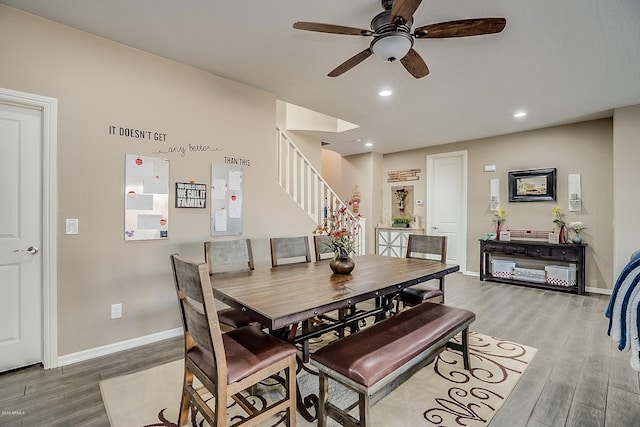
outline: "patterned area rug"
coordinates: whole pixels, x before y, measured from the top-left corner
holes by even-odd
[[[471,371],[465,371],[462,365],[462,358],[458,351],[446,350],[430,365],[420,371],[372,407],[373,426],[454,426],[477,427],[487,425],[496,412],[502,405],[537,352],[534,348],[476,333],[470,333]],[[151,426],[176,426],[182,383],[183,361],[177,361],[133,374],[106,380],[100,383],[103,399],[112,427]],[[281,390],[274,382],[262,384],[253,399],[258,404],[265,404]],[[317,376],[306,373],[298,374],[298,382],[303,394],[317,393]],[[350,403],[355,401],[356,395],[332,382],[330,386],[330,396],[335,400]],[[243,412],[230,403],[229,409],[230,419],[238,420]],[[197,413],[193,412],[193,418],[188,425],[199,426],[207,425]],[[264,426],[275,426],[284,425],[282,417],[274,417]],[[297,426],[313,426],[317,423],[308,423],[297,413]]]

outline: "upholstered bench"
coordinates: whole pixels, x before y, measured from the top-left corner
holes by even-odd
[[[475,320],[475,314],[469,311],[440,304],[425,302],[328,345],[315,352],[311,357],[311,364],[319,370],[318,427],[326,426],[327,417],[334,419],[342,425],[370,426],[370,406],[372,397],[385,395],[434,359],[446,347],[452,347],[462,351],[465,370],[470,370],[468,350],[468,325]],[[359,394],[358,402],[347,408],[340,408],[328,401],[328,387],[329,377]],[[451,338],[462,331],[462,345],[450,341]],[[359,418],[357,419],[347,412],[359,405]]]

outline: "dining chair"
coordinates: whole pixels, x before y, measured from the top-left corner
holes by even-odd
[[[204,249],[205,261],[212,275],[223,272],[251,270],[255,268],[252,251],[251,239],[234,239],[236,240],[214,241],[208,241],[204,242]],[[260,324],[242,311],[232,308],[226,308],[218,311],[218,318],[220,323],[230,328],[237,328],[247,326],[254,326],[259,327]]]
[[[446,262],[447,236],[438,236],[409,234],[408,238],[406,258],[434,259],[443,263]],[[438,288],[430,287],[424,284],[421,284],[406,288],[401,291],[397,309],[399,311],[400,301],[403,307],[411,307],[426,301],[437,303],[444,303],[444,299],[445,291],[444,287],[445,283],[445,277],[438,278],[439,284]]]
[[[308,238],[307,236],[300,236],[296,237],[285,237],[271,238],[270,241],[272,267],[305,263],[310,263],[311,259]],[[285,339],[293,342],[298,330],[299,324],[292,324],[286,329],[282,331]],[[308,357],[308,341],[303,342],[303,352],[305,355],[305,361]],[[305,321],[303,324],[303,331],[305,331],[311,326],[311,321]]]
[[[211,426],[220,427],[227,425],[227,407],[229,397],[248,414],[239,421],[233,418],[234,426],[255,426],[284,410],[286,426],[294,426],[296,414],[296,351],[295,347],[256,328],[238,328],[223,334],[218,320],[208,267],[206,263],[198,264],[187,261],[173,253],[171,261],[184,330],[185,359],[184,378],[178,425],[184,425],[188,420],[191,404],[193,404]],[[284,395],[279,400],[257,407],[250,402],[261,402],[262,398],[254,399],[248,396],[247,389],[253,389],[261,381],[284,372],[284,381],[280,382],[284,388]],[[194,375],[204,387],[194,387]]]
[[[316,261],[320,261],[334,258],[334,254],[331,248],[327,243],[330,241],[330,237],[327,235],[313,235],[314,243],[315,257]]]
[[[310,252],[308,238],[307,236],[301,236],[297,237],[287,237],[271,238],[270,241],[272,267],[277,267],[281,265],[298,263],[311,262]]]

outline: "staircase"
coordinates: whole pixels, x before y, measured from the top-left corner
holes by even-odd
[[[278,145],[278,181],[281,186],[310,217],[316,224],[322,224],[326,216],[328,208],[336,205],[344,206],[344,203],[337,195],[287,135],[280,129],[276,129]],[[357,255],[365,254],[365,219],[361,218],[359,224],[356,241]]]

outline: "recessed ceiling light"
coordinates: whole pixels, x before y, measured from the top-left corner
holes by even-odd
[[[378,93],[380,97],[387,97],[393,94],[392,93],[390,90],[383,90]]]
[[[367,147],[369,147],[373,146],[373,143],[372,142],[369,142],[365,143],[366,148]]]
[[[525,112],[518,112],[512,115],[514,116],[512,117],[517,118],[521,118],[526,116],[528,114]]]

